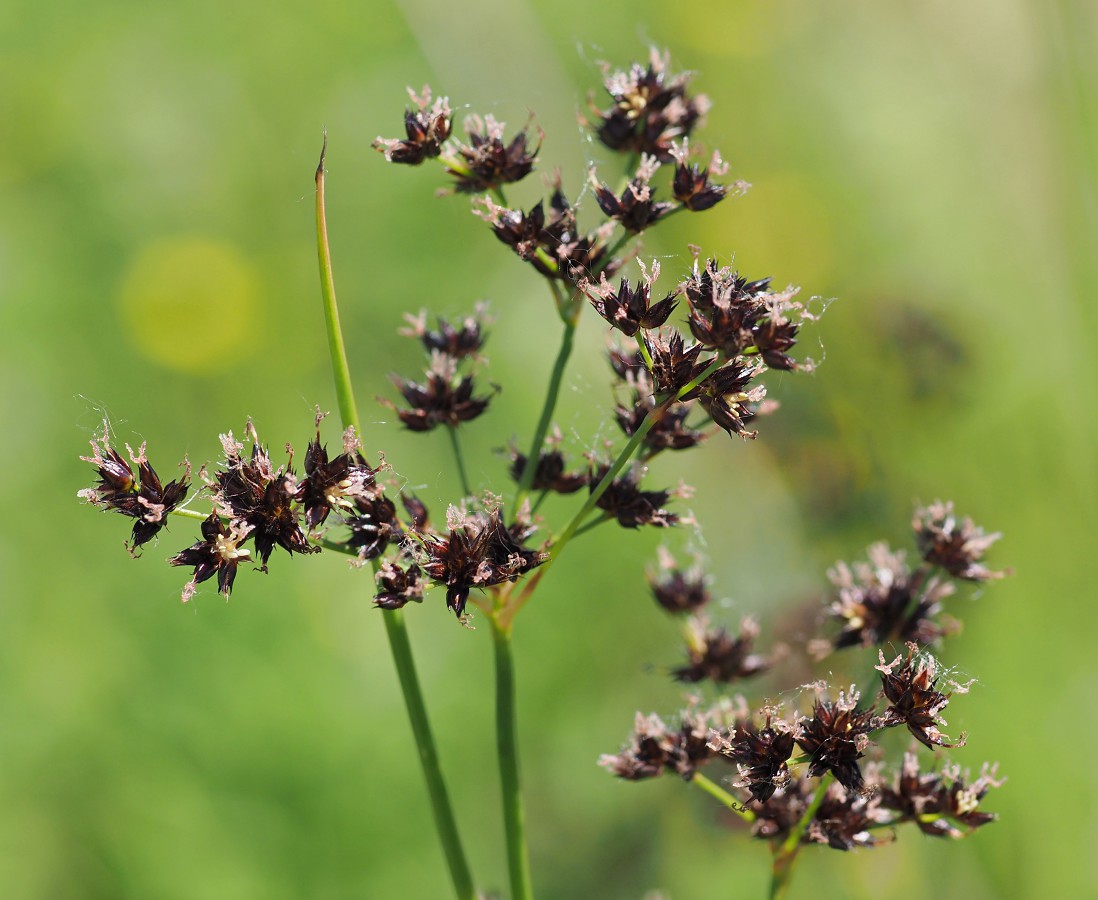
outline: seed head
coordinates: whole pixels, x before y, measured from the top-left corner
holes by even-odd
[[[725,684],[754,676],[766,671],[771,665],[769,658],[751,652],[759,632],[758,625],[750,618],[743,619],[738,637],[733,637],[722,627],[712,628],[704,617],[696,616],[690,620],[687,635],[688,664],[673,670],[672,675],[677,681],[692,683],[709,680],[717,684]]]
[[[470,116],[465,123],[468,142],[457,146],[455,155],[444,159],[448,172],[455,178],[455,190],[464,193],[477,193],[489,191],[502,185],[519,181],[532,172],[543,135],[539,128],[537,146],[530,148],[526,127],[518,132],[508,144],[503,139],[505,125],[490,115],[482,119],[478,116]]]
[[[669,202],[656,202],[654,198],[655,193],[649,182],[660,165],[654,156],[643,156],[636,174],[619,197],[606,185],[597,180],[593,167],[589,175],[589,181],[595,193],[596,201],[604,214],[617,221],[630,233],[639,234],[668,214],[675,206]]]
[[[415,106],[406,108],[405,119],[406,140],[378,138],[373,142],[374,148],[383,153],[388,162],[418,165],[428,158],[439,157],[443,143],[451,134],[451,112],[447,98],[440,98],[431,104],[431,89],[425,85],[421,96],[417,96],[409,87],[408,92]]]
[[[900,655],[886,665],[883,652],[879,651],[880,663],[876,668],[882,673],[883,693],[891,705],[885,710],[880,724],[886,727],[905,724],[914,737],[929,748],[963,746],[966,737],[962,734],[958,742],[949,744],[949,738],[941,733],[938,726],[945,723],[940,719],[940,713],[946,707],[953,692],[944,694],[935,689],[938,679],[935,660],[930,654],[916,658],[918,647],[915,643],[908,643],[908,654],[905,661]],[[968,687],[957,686],[963,693]]]
[[[202,540],[172,557],[168,562],[173,566],[194,566],[194,574],[183,590],[182,599],[185,603],[194,596],[198,584],[217,574],[219,592],[227,598],[231,593],[239,562],[251,560],[251,551],[243,546],[254,527],[239,518],[226,525],[215,510],[201,525]]]
[[[857,707],[858,693],[847,695],[840,693],[838,701],[816,701],[812,718],[803,717],[796,723],[795,742],[810,756],[809,773],[812,777],[818,777],[830,770],[841,785],[853,792],[861,791],[864,781],[857,760],[863,757],[869,742],[868,734],[878,725],[872,710],[862,710]]]
[[[601,110],[590,103],[594,119],[593,127],[600,141],[612,150],[629,153],[647,153],[665,162],[671,159],[674,143],[689,135],[709,108],[709,100],[703,95],[690,96],[687,90],[691,75],[668,73],[669,55],[660,53],[653,47],[648,64],[635,63],[626,71],[611,71],[610,66],[604,66],[604,85],[613,102],[607,110]]]
[[[90,442],[93,450],[92,456],[80,458],[96,466],[99,485],[79,491],[78,496],[93,504],[134,519],[130,542],[127,546],[131,554],[154,537],[166,526],[168,514],[185,499],[189,488],[190,463],[184,459],[183,465],[185,471],[181,478],[164,485],[146,457],[146,445],[142,442],[136,454],[127,443],[126,449],[130,459],[129,464],[110,444],[109,424],[105,420],[103,434]],[[131,462],[138,472],[135,477]]]
[[[652,285],[659,275],[659,262],[653,262],[651,272],[644,268],[644,276],[634,289],[626,279],[622,279],[616,292],[603,275],[597,286],[581,280],[580,286],[599,315],[616,329],[631,337],[640,330],[658,328],[664,324],[677,305],[676,295],[672,293],[653,304],[651,300]]]
[[[447,586],[446,605],[461,619],[470,591],[474,588],[482,588],[515,580],[523,574],[547,560],[549,555],[522,547],[522,541],[528,534],[525,525],[516,525],[513,531],[505,526],[499,511],[462,516],[451,507],[451,526],[448,537],[429,535],[425,537],[424,548],[427,558],[421,568],[432,581]]]
[[[931,565],[941,566],[955,578],[979,582],[1002,578],[1005,573],[992,571],[982,564],[983,557],[989,547],[1001,537],[1000,533],[987,534],[968,518],[959,521],[953,511],[953,504],[937,501],[928,507],[917,509],[913,519],[913,526],[920,555]]]

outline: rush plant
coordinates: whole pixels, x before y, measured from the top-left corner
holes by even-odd
[[[527,210],[508,203],[507,186],[529,176],[538,165],[543,136],[529,125],[511,134],[494,118],[470,116],[456,137],[449,100],[412,92],[401,138],[376,140],[375,146],[392,165],[439,165],[449,194],[468,194],[481,226],[529,266],[532,280],[544,283],[546,330],[556,321],[560,350],[545,380],[542,408],[491,484],[471,484],[462,452],[462,431],[491,414],[495,390],[482,385],[487,314],[482,306],[455,322],[410,310],[405,335],[421,344],[427,360],[422,377],[393,376],[394,393],[379,400],[412,432],[446,431],[462,493],[440,512],[397,486],[380,447],[365,446],[337,307],[326,225],[324,150],[316,171],[316,219],[322,302],[340,421],[338,450],[329,451],[319,408],[299,468],[289,445],[285,460],[272,454],[249,419],[241,438],[221,434],[222,459],[198,471],[199,510],[185,505],[192,488],[190,463],[165,486],[142,446],[121,452],[107,422],[87,457],[99,479],[80,496],[133,521],[128,547],[132,557],[156,539],[170,515],[198,519],[199,538],[167,561],[190,572],[181,596],[188,603],[209,583],[228,599],[240,574],[300,554],[342,554],[364,569],[363,591],[372,596],[390,643],[454,893],[461,899],[478,896],[449,799],[409,642],[404,609],[410,604],[443,603],[462,625],[484,620],[492,632],[495,659],[497,741],[511,896],[532,898],[517,742],[512,636],[524,608],[553,587],[552,572],[571,543],[602,524],[672,530],[684,517],[676,502],[684,489],[649,485],[648,464],[658,455],[678,455],[711,438],[753,440],[775,406],[765,398],[768,372],[805,373],[816,365],[796,351],[802,328],[810,328],[825,306],[690,247],[691,264],[669,285],[660,286],[661,265],[639,256],[641,235],[674,216],[707,213],[749,187],[731,180],[719,152],[698,155],[696,134],[711,105],[658,52],[620,72],[606,66],[604,103],[593,102],[583,122],[604,146],[625,160],[616,176],[592,168],[566,187],[559,175],[547,181],[545,198]],[[994,819],[978,805],[997,780],[987,765],[974,777],[933,759],[965,742],[943,734],[945,706],[968,686],[953,682],[936,653],[957,624],[942,611],[958,587],[999,578],[982,560],[996,538],[937,502],[914,513],[915,558],[877,543],[863,562],[833,568],[831,598],[820,608],[820,633],[800,646],[757,650],[760,627],[747,618],[735,630],[710,618],[710,581],[699,564],[683,565],[667,547],[647,577],[654,600],[681,624],[685,657],[669,674],[687,686],[707,682],[730,695],[708,706],[691,697],[672,723],[639,712],[628,745],[600,762],[617,777],[638,782],[672,771],[742,818],[772,853],[771,897],[783,895],[800,853],[815,845],[846,851],[888,842],[905,823],[932,837],[959,838]],[[603,452],[577,453],[555,426],[562,387],[584,313],[588,327],[608,329],[609,414],[620,428],[620,439]],[[744,695],[742,686],[769,670],[799,672],[826,657],[833,673],[842,655],[853,658],[854,679],[792,683],[774,697]],[[571,496],[572,512],[562,521],[545,521],[540,509],[550,493]],[[906,730],[910,748],[884,735]],[[400,460],[400,472],[415,473],[415,460]]]

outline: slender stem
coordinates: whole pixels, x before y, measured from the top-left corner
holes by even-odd
[[[325,204],[325,172],[324,168],[327,143],[327,135],[325,130],[320,160],[315,174],[316,192],[316,222],[319,263],[323,303],[330,356],[341,418],[344,428],[353,426],[358,437],[362,438],[339,317],[333,278],[327,230]]]
[[[577,537],[612,519],[613,517],[607,514],[606,514],[591,520],[577,529],[573,536],[573,538]]]
[[[591,492],[586,502],[567,525],[560,538],[555,542],[550,550],[550,559],[542,566],[542,573],[553,563],[576,533],[583,521],[618,474],[637,451],[648,433],[670,404],[680,399],[688,394],[724,364],[724,359],[717,357],[700,374],[686,384],[670,397],[660,401],[649,411],[645,419],[607,471],[599,483]]]
[[[466,860],[444,777],[440,767],[435,743],[417,675],[407,630],[401,610],[386,610],[382,614],[409,718],[412,726],[422,771],[427,785],[437,832],[444,851],[455,893],[460,900],[473,900],[476,896],[471,873]]]
[[[456,462],[462,490],[465,497],[471,497],[472,493],[458,436],[456,426],[447,426],[446,430],[448,434],[454,457]]]
[[[529,900],[533,896],[525,834],[525,818],[521,793],[515,710],[515,685],[510,628],[501,625],[492,617],[492,632],[495,652],[497,748],[499,760],[508,863],[512,900]]]
[[[566,366],[573,351],[576,322],[574,318],[565,322],[559,351],[550,378],[540,417],[534,435],[515,497],[513,509],[517,510],[531,489],[541,451],[555,411]]]
[[[827,772],[820,780],[815,793],[800,819],[781,844],[775,846],[772,865],[772,874],[769,895],[770,900],[779,900],[784,897],[790,882],[795,861],[800,848],[800,842],[808,826],[814,818],[826,795],[827,791],[834,779],[833,773]]]
[[[590,493],[585,503],[568,524],[561,536],[550,549],[550,558],[543,566],[548,566],[558,557],[565,547],[576,534],[582,522],[592,510],[618,474],[634,454],[656,421],[656,417],[650,413],[611,465],[599,483]]]
[[[406,626],[400,609],[383,612],[388,640],[400,683],[404,702],[412,728],[440,842],[446,859],[453,888],[459,900],[475,900],[475,891],[450,801],[417,675]],[[319,263],[329,349],[343,428],[353,427],[357,436],[361,434],[337,308],[328,242],[324,197],[324,166],[327,140],[326,134],[316,175],[316,213]]]
[[[699,772],[695,772],[691,780],[697,786],[716,799],[723,805],[733,811],[748,823],[754,822],[756,818],[755,814],[750,810],[745,808],[735,797]]]

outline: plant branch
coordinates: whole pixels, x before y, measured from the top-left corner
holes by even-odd
[[[423,774],[432,806],[436,828],[446,859],[453,888],[459,900],[475,900],[475,890],[451,805],[418,679],[406,626],[400,610],[390,610],[382,614],[405,705],[413,731]],[[351,428],[362,438],[338,314],[327,234],[324,185],[327,138],[326,133],[316,174],[316,214],[319,264],[329,350],[343,427]]]
[[[529,900],[533,897],[525,833],[525,818],[521,789],[515,709],[515,683],[510,628],[502,625],[493,617],[490,618],[495,654],[497,751],[499,760],[510,887],[513,900]]]
[[[459,440],[456,426],[446,426],[446,428],[457,467],[460,481],[461,488],[465,497],[471,497],[472,493]]]
[[[746,822],[751,823],[755,821],[756,817],[752,811],[746,808],[732,795],[715,783],[699,772],[694,772],[691,782],[716,799],[723,805],[734,812]]]

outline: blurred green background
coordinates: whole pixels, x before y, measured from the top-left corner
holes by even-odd
[[[704,795],[670,777],[635,786],[614,781],[594,761],[626,739],[636,708],[674,713],[683,695],[664,675],[680,654],[676,631],[647,597],[642,575],[661,539],[707,552],[727,620],[756,611],[768,635],[788,611],[825,595],[825,568],[881,537],[905,546],[912,503],[944,497],[1003,537],[990,561],[1016,574],[953,610],[967,623],[943,657],[978,684],[950,707],[950,732],[970,732],[959,763],[999,760],[1010,781],[985,804],[1003,818],[961,845],[909,834],[873,853],[806,852],[793,897],[1098,896],[1098,777],[1086,754],[1096,739],[1095,592],[1084,565],[1094,552],[1097,120],[1094,5],[986,0],[905,4],[807,2],[430,4],[74,3],[17,1],[0,9],[0,400],[3,405],[0,645],[0,896],[16,898],[443,897],[448,887],[368,575],[331,556],[273,559],[269,577],[243,572],[227,605],[211,588],[181,607],[182,573],[161,561],[194,538],[182,520],[136,563],[122,549],[127,524],[76,502],[92,472],[77,458],[107,412],[120,440],[147,441],[153,462],[169,478],[183,452],[198,464],[218,456],[217,434],[252,418],[272,448],[308,441],[314,404],[334,410],[315,273],[312,179],[324,126],[329,130],[329,216],[337,285],[371,453],[380,449],[439,516],[457,491],[443,435],[409,436],[371,398],[390,393],[386,373],[419,366],[417,347],[393,337],[405,310],[459,314],[488,298],[495,314],[488,377],[504,387],[491,413],[466,431],[473,478],[484,487],[503,481],[497,448],[532,429],[558,334],[544,287],[454,198],[434,198],[441,172],[388,168],[369,142],[399,134],[406,87],[429,82],[458,108],[522,124],[531,109],[546,132],[541,172],[560,166],[569,196],[578,195],[586,163],[617,164],[575,124],[604,59],[621,66],[663,45],[715,103],[703,136],[754,189],[700,217],[678,216],[646,241],[672,285],[689,263],[686,243],[834,302],[802,347],[824,362],[814,375],[769,378],[782,407],[753,444],[716,438],[690,457],[659,461],[652,483],[689,476],[700,533],[634,533],[606,528],[577,543],[516,626],[521,733],[536,886],[543,897],[759,897],[766,887],[768,852],[731,829]],[[456,805],[479,884],[505,886],[491,720],[489,630],[461,630],[435,595],[407,615]],[[613,436],[601,324],[588,315],[559,413],[570,447],[582,452]],[[536,177],[511,193],[528,206],[541,188]],[[560,528],[570,506],[546,506],[547,525]]]

